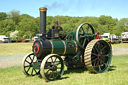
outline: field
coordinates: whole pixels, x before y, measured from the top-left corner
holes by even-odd
[[[61,79],[53,82],[45,82],[45,80],[40,77],[40,75],[35,76],[31,77],[26,77],[21,70],[21,68],[20,66],[16,66],[5,68],[1,68],[0,71],[0,85],[34,85],[52,85],[50,84],[57,85],[127,85],[128,83],[128,55],[126,54],[122,55],[115,55],[113,56],[111,65],[108,71],[104,73],[100,74],[93,74],[88,72],[90,71],[81,69],[82,70],[77,70],[67,71],[66,68],[64,74]],[[32,44],[33,43],[17,43],[13,44],[7,43],[9,44],[5,43],[7,44],[0,44],[0,57],[4,55],[8,55],[25,54],[31,52]],[[124,43],[120,44],[118,44],[111,46],[114,48],[128,48],[128,43]],[[19,48],[21,49],[18,49]],[[3,49],[5,50],[2,50]]]
[[[34,43],[0,43],[0,55],[11,55],[22,54],[26,54],[32,52],[32,44]],[[128,48],[128,43],[123,43],[119,44],[113,44],[112,47],[115,48]]]
[[[32,51],[31,48],[32,50],[32,44],[34,43],[0,43],[0,55],[11,55],[20,54],[24,54],[28,53]]]

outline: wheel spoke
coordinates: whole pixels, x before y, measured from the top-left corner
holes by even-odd
[[[98,59],[96,66],[99,66],[99,61]]]
[[[53,58],[51,56],[51,62],[54,64]]]
[[[94,66],[96,66],[96,61],[94,61]]]
[[[61,69],[61,67],[57,67],[57,69]]]
[[[27,74],[28,72],[29,71],[31,67],[29,65],[29,69],[28,67]]]
[[[44,69],[52,69],[52,67],[44,67]]]
[[[56,74],[59,75],[60,75],[57,71],[56,69]]]
[[[46,73],[47,76],[49,74],[47,73],[51,70],[49,69]]]
[[[33,58],[32,63],[34,60],[35,56],[33,54]]]
[[[99,55],[99,53],[100,53],[96,47],[95,45],[95,48]]]
[[[99,66],[99,71],[101,71],[101,68],[99,64],[98,68]]]
[[[98,54],[94,53],[90,53],[93,55],[98,56]]]
[[[102,63],[106,66],[108,65],[103,61],[101,60]]]
[[[99,59],[97,58],[95,59],[94,59],[90,62],[93,62]]]
[[[85,33],[85,32],[83,28],[84,27],[81,27],[83,31],[84,35]]]
[[[109,54],[107,54],[105,55],[102,56],[109,57]]]
[[[62,63],[60,62],[56,63],[58,64],[54,64],[57,66]]]
[[[55,64],[55,63],[57,59],[56,57],[53,63]]]
[[[50,73],[49,80],[53,74],[53,72],[50,72]]]
[[[54,71],[52,71],[53,73],[53,78],[55,78]]]
[[[100,50],[102,51],[107,47],[105,46]]]
[[[83,47],[85,46],[86,39],[86,37],[83,42],[82,48]]]
[[[30,62],[26,60],[25,60],[29,65],[30,63]]]
[[[33,61],[30,56],[29,57],[31,61],[32,63]]]
[[[89,29],[89,24],[86,32],[87,34]]]
[[[33,68],[31,74],[32,76],[33,74]]]
[[[33,68],[36,74],[38,73],[36,70],[36,69]]]

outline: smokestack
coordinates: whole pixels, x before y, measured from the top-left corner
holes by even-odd
[[[40,37],[46,38],[46,14],[47,8],[43,7],[38,9],[40,10],[40,33],[43,35]]]

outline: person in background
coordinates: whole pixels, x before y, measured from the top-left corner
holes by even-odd
[[[96,39],[100,39],[100,37],[99,32],[96,32]]]

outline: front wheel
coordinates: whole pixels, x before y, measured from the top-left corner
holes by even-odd
[[[61,56],[60,56],[56,54],[50,54],[46,56],[43,60],[41,64],[40,71],[41,76],[47,81],[53,81],[59,79],[60,79],[64,72],[64,64],[62,59]]]
[[[33,76],[39,74],[40,70],[38,69],[33,68],[33,63],[34,63],[38,62],[37,57],[33,54],[35,53],[30,53],[26,55],[25,55],[22,61],[22,64],[21,65],[23,73],[28,76]]]

